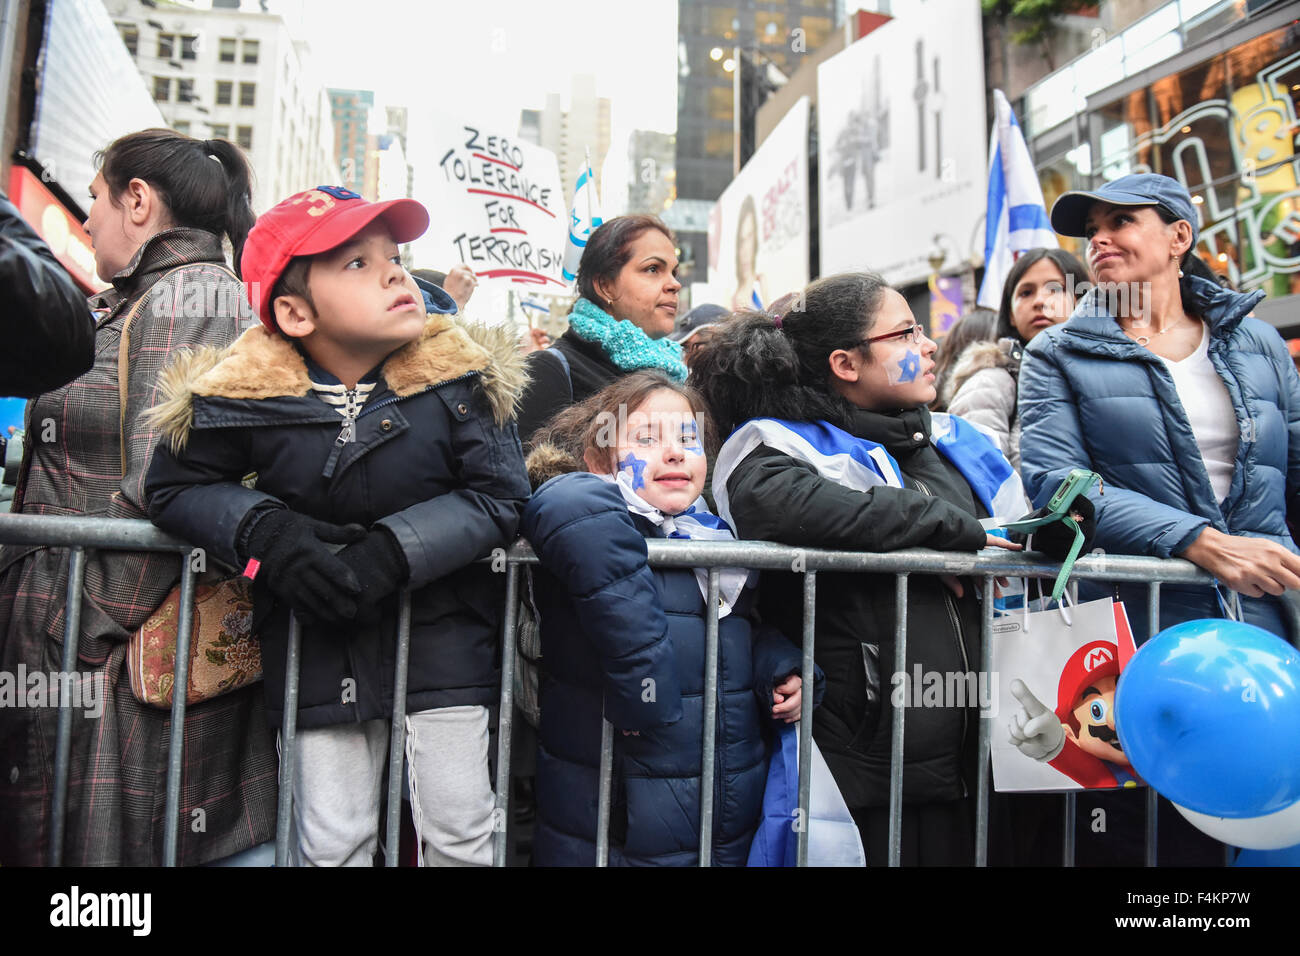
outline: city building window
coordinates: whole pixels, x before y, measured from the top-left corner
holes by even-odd
[[[246,106],[250,107],[255,105],[255,93],[256,85],[252,83],[240,83],[239,90],[239,102],[241,106]]]
[[[219,40],[219,61],[225,63],[234,63],[236,60],[236,46],[237,42],[235,38],[230,38],[224,37]]]
[[[709,108],[708,115],[716,120],[731,121],[733,117],[734,99],[734,92],[732,88],[715,86],[709,89]]]
[[[787,42],[785,13],[759,10],[756,14],[756,34],[760,43],[768,45],[780,45]]]
[[[177,81],[177,101],[183,103],[191,102],[195,100],[194,89],[194,80],[191,78],[179,78]]]
[[[198,51],[199,39],[198,35],[182,35],[180,38],[181,60],[196,60]]]
[[[257,64],[259,60],[260,42],[257,40],[246,40],[243,41],[243,53],[242,62],[245,64]]]
[[[705,155],[711,157],[731,157],[734,149],[734,135],[732,130],[711,130],[707,132],[705,146]]]
[[[228,124],[211,124],[212,138],[229,139],[230,128]]]
[[[804,31],[805,49],[810,51],[820,48],[829,37],[831,29],[831,23],[829,19],[821,17],[806,17],[801,18],[801,26]]]
[[[233,101],[233,81],[216,81],[215,103],[218,105],[231,105]]]
[[[174,54],[175,40],[176,38],[174,34],[160,33],[157,39],[157,57],[161,59],[171,59]]]
[[[251,149],[252,145],[252,126],[246,125],[240,125],[236,127],[236,141],[240,147],[246,149]]]
[[[175,131],[184,135],[189,135],[191,131],[191,123],[188,121],[184,121],[178,120],[173,123],[172,127]]]
[[[124,43],[128,51],[133,57],[137,56],[138,52],[139,33],[138,29],[134,24],[124,23],[115,24]]]
[[[154,99],[158,102],[167,102],[170,98],[170,86],[171,82],[170,78],[162,77],[154,77],[153,90]]]

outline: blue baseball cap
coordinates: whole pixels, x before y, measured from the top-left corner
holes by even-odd
[[[1057,233],[1067,236],[1084,237],[1087,213],[1095,201],[1118,206],[1156,206],[1165,210],[1177,219],[1187,220],[1192,229],[1192,244],[1194,248],[1199,232],[1198,217],[1188,190],[1174,178],[1156,174],[1130,174],[1111,181],[1092,191],[1072,191],[1062,194],[1053,205],[1050,216],[1051,224]]]

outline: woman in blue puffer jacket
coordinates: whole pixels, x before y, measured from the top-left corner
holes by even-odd
[[[1264,293],[1237,294],[1193,272],[1208,273],[1195,253],[1197,215],[1187,190],[1169,177],[1143,174],[1122,177],[1093,192],[1066,193],[1054,205],[1051,218],[1058,233],[1088,237],[1087,259],[1100,287],[1083,297],[1068,323],[1045,330],[1029,344],[1020,382],[1022,472],[1026,489],[1037,504],[1043,503],[1073,467],[1088,468],[1101,474],[1105,486],[1090,493],[1096,512],[1096,544],[1109,553],[1186,558],[1214,575],[1222,589],[1240,594],[1242,619],[1295,641],[1280,595],[1300,585],[1300,552],[1289,534],[1286,517],[1300,490],[1300,381],[1276,330],[1248,315]],[[1079,796],[1078,862],[1131,866],[1142,861],[1143,796],[1138,792]],[[1222,865],[1224,847],[1195,830],[1162,799],[1158,828],[1161,865]],[[1224,615],[1226,602],[1214,588],[1165,585],[1160,590],[1160,627]],[[1119,586],[1137,642],[1149,638],[1146,584]],[[1086,827],[1100,808],[1108,822],[1104,837]],[[1080,585],[1081,596],[1109,596],[1110,587]]]
[[[1185,557],[1213,574],[1224,588],[1240,593],[1244,620],[1290,638],[1279,594],[1300,586],[1300,554],[1288,531],[1285,515],[1300,491],[1300,380],[1277,331],[1248,314],[1264,293],[1237,294],[1195,274],[1196,213],[1186,189],[1169,177],[1144,174],[1121,177],[1093,192],[1066,193],[1054,206],[1051,219],[1058,233],[1088,237],[1088,259],[1100,287],[1086,295],[1067,324],[1046,330],[1030,344],[1021,377],[1022,467],[1026,488],[1037,504],[1047,498],[1072,467],[1087,467],[1103,476],[1104,494],[1094,489],[1098,546],[1111,553]],[[1220,600],[1212,589],[1168,585],[1161,588],[1161,628],[1192,618],[1221,616]],[[1121,588],[1138,641],[1147,637],[1146,587],[1137,585]]]
[[[565,410],[543,434],[528,463],[534,484],[545,479],[526,509],[522,529],[541,559],[532,588],[540,614],[542,642],[535,862],[540,865],[593,865],[596,860],[597,795],[602,712],[615,728],[609,864],[614,865],[695,865],[698,859],[705,666],[705,571],[647,567],[646,537],[729,540],[731,531],[702,505],[705,461],[696,394],[659,373],[638,372],[619,380],[580,405]],[[766,723],[797,720],[801,703],[800,652],[786,638],[752,620],[753,592],[742,569],[721,571],[712,857],[714,865],[744,865],[761,812],[767,769]]]

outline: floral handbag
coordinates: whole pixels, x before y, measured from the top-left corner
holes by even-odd
[[[191,634],[191,658],[188,679],[187,703],[192,704],[213,698],[243,687],[263,678],[260,644],[252,632],[253,604],[248,578],[237,577],[197,587]],[[130,638],[126,663],[133,695],[143,704],[170,709],[173,700],[174,672],[180,598],[178,585],[168,595],[160,607]]]

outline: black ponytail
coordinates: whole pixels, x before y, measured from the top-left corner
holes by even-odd
[[[766,313],[744,312],[723,323],[692,361],[690,384],[701,391],[710,407],[719,436],[724,439],[743,421],[757,417],[773,417],[805,421],[822,420],[844,428],[849,423],[855,407],[831,388],[829,358],[833,351],[857,347],[873,325],[886,285],[879,276],[869,273],[849,273],[818,279],[796,297],[778,323],[777,317]]]
[[[234,266],[238,274],[243,245],[255,219],[251,208],[252,172],[245,154],[237,145],[226,140],[198,140],[167,129],[155,128],[124,135],[95,156],[114,203],[133,178],[144,180],[158,193],[167,208],[171,222],[175,225],[202,229],[219,236],[224,234],[231,243]]]
[[[240,147],[228,140],[217,139],[205,141],[205,145],[221,164],[225,172],[228,185],[226,200],[226,217],[223,231],[230,241],[237,275],[244,244],[256,218],[251,207],[252,181],[252,171],[246,156]]]

